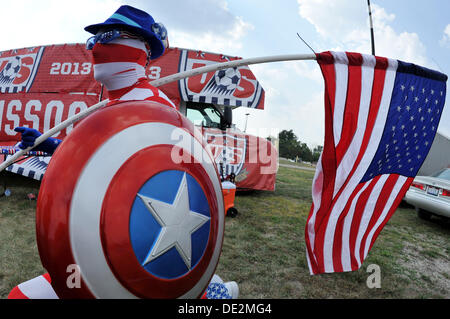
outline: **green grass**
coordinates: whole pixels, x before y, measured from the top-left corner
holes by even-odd
[[[412,208],[401,205],[379,236],[363,265],[358,271],[310,276],[305,253],[304,228],[311,204],[311,183],[315,172],[279,167],[275,192],[262,192],[256,191],[238,194],[234,206],[240,211],[236,218],[227,217],[223,249],[216,273],[226,281],[237,281],[242,298],[450,298],[450,246],[449,241],[450,223],[434,218],[430,221],[420,220]],[[36,201],[30,201],[26,195],[31,192],[38,193],[37,185],[23,185],[13,189],[10,197],[0,197],[0,298],[5,298],[14,286],[43,273],[35,241],[35,215]],[[366,267],[371,264],[377,264],[381,270],[381,288],[369,289],[366,284],[369,274]]]
[[[293,162],[289,160],[283,158],[279,158],[279,164],[285,164],[295,166],[309,168],[315,168],[315,165],[301,162]]]
[[[310,187],[314,172],[280,167],[275,192],[254,192],[238,195],[234,204],[239,211],[238,217],[231,219],[227,218],[223,251],[217,271],[225,280],[235,280],[239,285],[241,297],[246,298],[450,298],[449,272],[450,266],[448,238],[450,234],[449,224],[437,219],[427,222],[419,219],[412,208],[401,205],[381,233],[364,263],[358,271],[311,276],[307,265],[304,236],[304,230],[311,203],[311,191]],[[381,270],[381,288],[369,289],[366,284],[369,274],[366,267],[371,264],[378,264]],[[432,267],[433,263],[441,265]]]
[[[41,265],[36,243],[35,232],[35,217],[36,201],[29,200],[27,196],[30,192],[37,194],[37,187],[35,183],[31,182],[28,186],[23,186],[11,188],[11,196],[7,197],[4,196],[0,197],[0,298],[5,298],[13,287],[18,284],[41,274],[45,271]],[[0,185],[0,192],[4,193],[4,187]]]

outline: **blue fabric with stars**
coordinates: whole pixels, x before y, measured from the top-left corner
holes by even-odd
[[[445,102],[447,75],[412,64],[398,61],[398,67],[393,89],[391,101],[383,134],[373,160],[361,181],[362,182],[368,181],[378,175],[387,174],[397,174],[409,177],[415,177],[423,163],[430,149],[434,139]]]
[[[232,297],[229,292],[226,286],[222,283],[210,283],[207,288],[207,292],[206,297],[208,299],[232,299]]]

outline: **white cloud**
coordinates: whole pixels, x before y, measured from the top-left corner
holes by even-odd
[[[52,0],[50,1],[29,1],[9,1],[2,3],[2,12],[8,14],[2,14],[2,25],[6,26],[2,32],[2,40],[0,43],[0,50],[5,50],[24,47],[53,44],[83,42],[90,36],[83,28],[90,24],[102,22],[122,4],[122,1],[110,0],[97,1],[89,0],[65,1]]]
[[[371,54],[371,45],[368,12],[366,2],[361,1],[357,3],[352,0],[331,1],[321,0],[297,0],[299,7],[299,15],[311,23],[319,34],[324,38],[331,41],[335,48],[324,48],[324,50],[356,51],[357,52]],[[387,12],[385,9],[375,4],[371,4],[374,30],[376,55],[398,59],[422,65],[427,67],[436,68],[435,64],[427,58],[426,49],[419,37],[416,33],[406,32],[398,32],[390,25],[395,19],[395,15]]]
[[[218,34],[224,33],[232,29],[236,22],[236,16],[229,11],[226,0],[166,0],[157,2],[145,0],[129,0],[125,3],[136,7],[145,11],[152,15],[155,20],[165,24],[169,31],[173,29],[198,34],[203,34],[205,30]]]
[[[348,34],[353,31],[356,25],[358,27],[364,23],[364,19],[360,13],[361,6],[355,5],[355,1],[349,0],[334,1],[322,0],[297,0],[299,7],[299,12],[300,16],[310,22],[321,36],[328,38],[340,39],[344,35]]]
[[[443,36],[442,37],[440,41],[440,45],[445,47],[450,47],[450,24],[448,24],[444,30]]]
[[[295,71],[297,75],[313,81],[317,83],[322,83],[323,81],[323,77],[321,73],[320,68],[314,63],[309,62],[311,61],[292,61],[294,62],[289,62],[289,67],[290,67]]]
[[[183,48],[194,48],[200,50],[212,52],[218,52],[230,55],[237,55],[242,47],[242,40],[249,30],[255,28],[250,24],[246,22],[240,17],[236,17],[232,26],[222,33],[218,34],[210,30],[205,28],[203,32],[199,33],[193,33],[189,30],[185,31],[180,29],[175,28],[169,31],[169,41],[171,46]]]
[[[212,52],[218,52],[229,55],[238,55],[243,46],[242,42],[244,37],[249,31],[254,29],[253,25],[247,22],[241,17],[234,14],[228,9],[227,1],[223,0],[169,0],[161,1],[156,4],[150,1],[138,0],[133,1],[127,1],[127,3],[150,13],[156,21],[162,22],[168,30],[170,45],[174,47],[189,48]]]
[[[157,3],[140,0],[89,0],[65,1],[54,0],[42,1],[23,0],[21,1],[9,1],[2,4],[2,12],[20,13],[18,14],[4,14],[2,18],[2,24],[9,27],[2,32],[1,50],[42,45],[68,43],[83,42],[90,36],[83,28],[88,25],[105,21],[111,15],[123,4],[134,6],[151,14],[156,21],[164,23],[169,32],[169,41],[171,46],[190,48],[233,55],[239,55],[239,51],[242,47],[243,38],[254,27],[242,18],[231,13],[227,7],[227,2],[222,0],[167,0]]]
[[[298,0],[299,16],[312,24],[324,43],[328,43],[329,47],[320,48],[320,51],[332,50],[339,51],[352,51],[370,54],[371,50],[370,32],[367,5],[365,1],[342,0],[338,1],[316,0]],[[372,11],[375,39],[375,47],[377,55],[401,60],[414,63],[434,69],[439,69],[435,62],[428,58],[427,49],[417,33],[397,30],[392,26],[396,17],[377,4],[372,4]],[[323,99],[322,94],[312,95],[311,99],[307,103],[300,106],[300,112],[304,114],[310,114],[311,121],[302,121],[297,130],[300,136],[316,141],[314,135],[303,129],[310,127],[313,131],[320,132],[322,128],[314,130],[315,126],[322,125],[313,119],[322,116],[316,112],[323,110]],[[450,23],[445,29],[440,42],[442,46],[450,47]],[[446,110],[443,114],[439,129],[447,134],[448,128],[442,123],[447,123],[450,116],[450,110]],[[302,74],[308,75],[309,65],[299,65],[295,68]]]

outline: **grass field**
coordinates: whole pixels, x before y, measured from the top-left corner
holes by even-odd
[[[308,168],[314,168],[315,170],[315,166],[316,165],[307,163],[299,162],[293,162],[283,158],[279,158],[279,164],[282,165],[287,165],[299,167]]]
[[[310,187],[314,172],[280,166],[275,192],[252,192],[239,194],[234,203],[240,214],[234,218],[227,218],[223,250],[216,273],[226,281],[235,280],[239,285],[241,298],[257,299],[264,298],[450,298],[450,222],[435,218],[430,221],[420,220],[412,208],[404,206],[400,207],[381,233],[360,270],[353,272],[310,276],[306,260],[304,234],[305,225],[311,203]],[[0,197],[0,298],[5,298],[14,285],[43,273],[36,245],[34,224],[36,202],[27,198],[29,192],[37,193],[38,189],[35,184],[13,188],[11,197]],[[381,272],[381,288],[368,288],[366,282],[371,273],[367,272],[367,267],[372,264],[379,265]]]

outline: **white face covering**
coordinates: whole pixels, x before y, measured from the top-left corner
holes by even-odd
[[[147,60],[147,50],[144,42],[140,40],[128,38],[118,38],[106,44],[96,43],[92,51],[94,64],[94,78],[105,86],[108,91],[122,89],[131,86],[137,82],[140,78],[145,77],[145,68]]]

